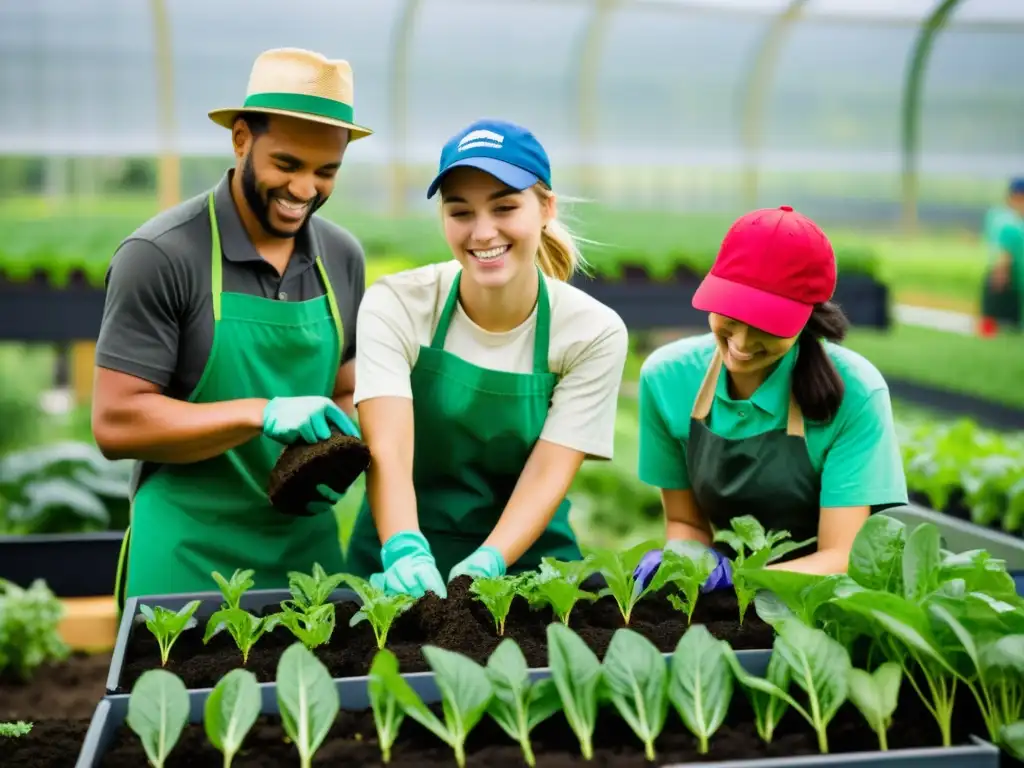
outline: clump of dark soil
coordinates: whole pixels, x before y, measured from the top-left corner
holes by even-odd
[[[369,467],[370,457],[369,447],[362,441],[332,427],[332,436],[327,440],[312,444],[297,442],[285,448],[270,475],[268,486],[268,492],[272,505],[285,514],[296,516],[308,516],[307,506],[312,502],[324,500],[316,489],[319,484],[327,485],[339,493],[343,492]]]
[[[395,621],[389,633],[386,646],[397,655],[402,673],[430,670],[420,650],[425,643],[455,651],[484,663],[505,636],[516,640],[531,667],[548,666],[546,628],[554,619],[551,609],[532,610],[523,598],[516,597],[509,613],[504,637],[497,636],[492,615],[469,592],[470,577],[460,577],[449,584],[447,600],[429,593]],[[167,668],[182,678],[188,688],[212,687],[229,671],[242,665],[240,653],[228,633],[217,633],[206,646],[202,642],[206,622],[201,619],[198,626],[182,634],[173,646]],[[771,649],[774,631],[749,607],[741,627],[734,592],[722,590],[700,596],[692,622],[704,624],[715,637],[728,641],[735,650]],[[336,628],[329,644],[314,650],[334,677],[366,676],[378,646],[367,621],[350,628],[349,621],[358,609],[355,603],[338,603]],[[672,652],[687,628],[686,615],[672,607],[665,594],[652,594],[640,601],[633,611],[629,627],[651,640],[663,652]],[[591,646],[602,659],[614,632],[624,624],[614,599],[605,597],[592,603],[578,602],[570,615],[569,626]],[[118,692],[127,693],[143,671],[160,666],[159,647],[145,626],[135,626],[129,640]],[[296,639],[287,629],[280,627],[262,637],[251,651],[246,666],[262,682],[274,682],[279,656]],[[278,603],[266,607],[264,613],[279,611]]]
[[[646,762],[641,743],[610,704],[601,710],[594,733],[594,757],[589,763],[581,758],[578,740],[560,712],[533,730],[531,740],[539,768],[610,766],[617,768],[646,768],[653,765],[814,755],[819,753],[816,732],[793,710],[786,712],[769,745],[757,735],[750,706],[743,692],[736,687],[725,724],[711,737],[709,755],[699,755],[696,740],[686,729],[676,711],[670,707],[664,730],[656,741],[657,761]],[[382,763],[371,711],[341,711],[313,761],[315,765],[354,765],[378,768]],[[273,768],[297,764],[297,750],[287,739],[277,717],[262,717],[250,731],[233,763],[238,768]],[[456,765],[450,748],[415,722],[406,717],[393,750],[389,768],[426,768]],[[937,746],[941,744],[938,728],[910,686],[905,686],[888,737],[890,750]],[[521,768],[524,764],[519,747],[486,715],[467,740],[468,768]],[[829,752],[834,754],[877,750],[877,738],[853,706],[845,703],[828,728]],[[166,764],[167,768],[222,768],[222,756],[209,744],[202,725],[188,725]],[[145,755],[135,734],[122,725],[100,764],[101,768],[135,768],[145,764]],[[958,700],[953,735],[954,745],[967,744],[976,718],[969,717],[970,693]]]

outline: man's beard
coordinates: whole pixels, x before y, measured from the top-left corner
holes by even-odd
[[[270,220],[269,211],[272,196],[269,191],[265,198],[260,194],[257,184],[257,179],[250,152],[246,157],[243,167],[241,180],[244,197],[249,207],[266,233],[277,238],[294,238],[305,226],[309,219],[327,200],[318,194],[308,205],[308,211],[301,227],[293,231],[281,230],[273,226]]]

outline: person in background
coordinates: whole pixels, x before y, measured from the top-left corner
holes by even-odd
[[[569,233],[558,223],[548,155],[530,130],[505,121],[482,120],[467,126],[445,144],[428,198],[440,193],[443,231],[454,259],[382,278],[367,291],[359,316],[355,396],[361,427],[373,459],[367,473],[367,495],[356,520],[348,552],[348,569],[391,592],[447,595],[447,583],[459,576],[492,577],[538,566],[543,555],[574,561],[582,557],[569,522],[568,488],[585,458],[612,459],[617,400],[628,347],[627,330],[617,313],[568,283],[581,258]]]
[[[983,230],[983,240],[988,250],[989,264],[983,287],[981,317],[995,326],[1019,330],[1024,322],[1024,176],[1010,181],[1005,201],[1002,205],[994,207],[986,215]]]
[[[351,418],[357,310],[365,287],[364,253],[352,234],[313,214],[331,195],[347,146],[371,132],[353,122],[353,85],[350,64],[298,49],[276,49],[262,53],[253,64],[244,105],[209,113],[215,123],[229,130],[236,162],[215,188],[157,215],[121,242],[108,270],[105,307],[97,347],[92,423],[94,437],[105,457],[135,459],[131,521],[118,566],[118,597],[214,590],[213,570],[227,577],[237,568],[253,568],[256,588],[285,588],[289,570],[310,571],[316,561],[331,573],[344,569],[333,505],[345,489],[323,486],[307,517],[288,517],[272,508],[267,493],[269,475],[286,444],[327,439],[333,428],[358,435]]]
[[[817,537],[817,543],[795,551],[772,567],[814,574],[845,573],[853,540],[873,509],[907,504],[907,491],[886,382],[874,366],[859,354],[839,346],[849,324],[841,309],[830,301],[836,286],[836,260],[828,238],[814,222],[787,206],[750,212],[737,220],[727,232],[713,266],[692,298],[693,307],[709,313],[710,333],[674,341],[654,351],[643,364],[639,384],[639,479],[661,490],[668,542],[692,539],[712,548],[718,563],[704,587],[705,591],[732,586],[729,558],[713,544],[713,530],[727,528],[734,517],[752,514],[767,530],[788,530],[796,542]],[[637,569],[636,577],[647,584],[660,565],[662,549],[647,553]]]

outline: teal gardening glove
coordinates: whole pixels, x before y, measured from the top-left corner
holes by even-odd
[[[425,537],[421,533],[414,531],[404,531],[393,535],[383,545],[381,555],[384,572],[370,576],[370,585],[389,594],[402,593],[418,598],[422,597],[428,590],[443,598],[447,598],[447,590]]]
[[[483,546],[454,566],[450,572],[448,579],[449,583],[459,576],[467,575],[473,578],[495,578],[505,575],[507,566],[503,557],[496,548],[489,546]]]
[[[361,438],[358,427],[331,398],[317,396],[301,396],[297,397],[277,397],[270,400],[263,410],[263,435],[282,443],[292,444],[299,438],[310,444],[329,439],[332,425],[346,434],[354,437]]]

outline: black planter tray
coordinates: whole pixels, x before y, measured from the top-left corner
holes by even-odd
[[[743,760],[733,760],[703,763],[718,768],[788,768],[795,765],[804,768],[865,768],[869,766],[903,768],[1000,768],[1000,750],[985,740],[971,736],[971,744],[943,747],[854,752]],[[99,768],[103,756],[126,720],[129,694],[107,695],[96,707],[75,768]],[[370,706],[367,686],[368,678],[364,676],[335,681],[343,711],[366,711]],[[406,674],[402,675],[426,704],[440,703],[440,695],[432,672]],[[740,655],[741,665],[753,674],[764,676],[771,652],[751,651]],[[203,722],[205,701],[212,689],[189,690],[190,706],[189,722],[196,725]],[[260,683],[261,715],[277,715],[276,683]],[[543,679],[551,675],[548,667],[530,670],[531,680]],[[680,764],[663,766],[663,768],[683,768]],[[743,696],[737,689],[733,696]]]
[[[160,664],[149,660],[155,645],[139,611],[139,605],[161,606],[176,611],[195,598],[202,602],[194,614],[199,624],[181,634],[170,652],[167,668],[181,677],[191,691],[213,686],[226,672],[222,655],[217,663],[205,664],[202,640],[208,618],[221,606],[224,597],[217,591],[127,599],[119,627],[106,684],[107,695],[127,694],[140,672]],[[428,669],[418,647],[428,642],[473,656],[501,640],[489,625],[486,636],[481,635],[479,616],[435,616],[429,629],[417,623],[413,632],[414,640],[395,640],[404,617],[399,617],[389,635],[387,647],[395,652],[403,669],[414,672]],[[350,618],[358,609],[359,597],[350,589],[337,589],[329,600],[337,605],[337,625],[330,645],[316,653],[328,666],[335,679],[361,678],[366,675],[376,647],[369,627],[364,623],[354,630],[348,628]],[[280,654],[294,639],[287,629],[280,627],[259,639],[250,653],[248,666],[262,682],[270,682]],[[725,636],[740,657],[772,648],[774,630],[758,618],[751,604],[745,623],[752,627],[745,645]],[[646,625],[647,630],[657,634],[651,637],[668,658],[685,628],[685,617],[673,611],[675,624]],[[254,590],[244,593],[240,606],[257,615],[291,597],[287,590]],[[610,606],[600,618],[610,626],[597,628],[594,638],[581,633],[601,657],[613,631],[622,623]],[[541,647],[522,634],[515,636],[533,668],[546,665],[546,639]],[[541,615],[531,613],[523,601],[517,600],[508,619],[511,624],[515,613],[531,614],[529,632],[538,628],[542,637],[548,621]],[[210,649],[231,647],[235,659],[230,668],[243,666],[241,656],[229,635],[210,639]],[[727,612],[736,600],[730,595],[705,595],[700,598],[711,616],[716,601],[723,601]],[[698,603],[693,623],[705,623],[717,636],[724,626],[722,621],[701,621],[702,606]],[[660,610],[659,606],[642,601],[634,611],[634,628],[646,633],[637,623],[644,610]],[[449,588],[449,600],[439,601],[450,605],[463,587],[455,581]],[[146,660],[131,664],[130,658],[143,642]],[[359,631],[358,641],[339,643],[339,634]],[[472,610],[486,612],[483,606],[473,601]],[[575,619],[570,626],[581,632]]]
[[[36,534],[13,536],[0,536],[0,577],[26,588],[34,579],[43,579],[54,594],[60,598],[100,597],[113,595],[117,567],[124,531],[108,531],[86,534]]]

